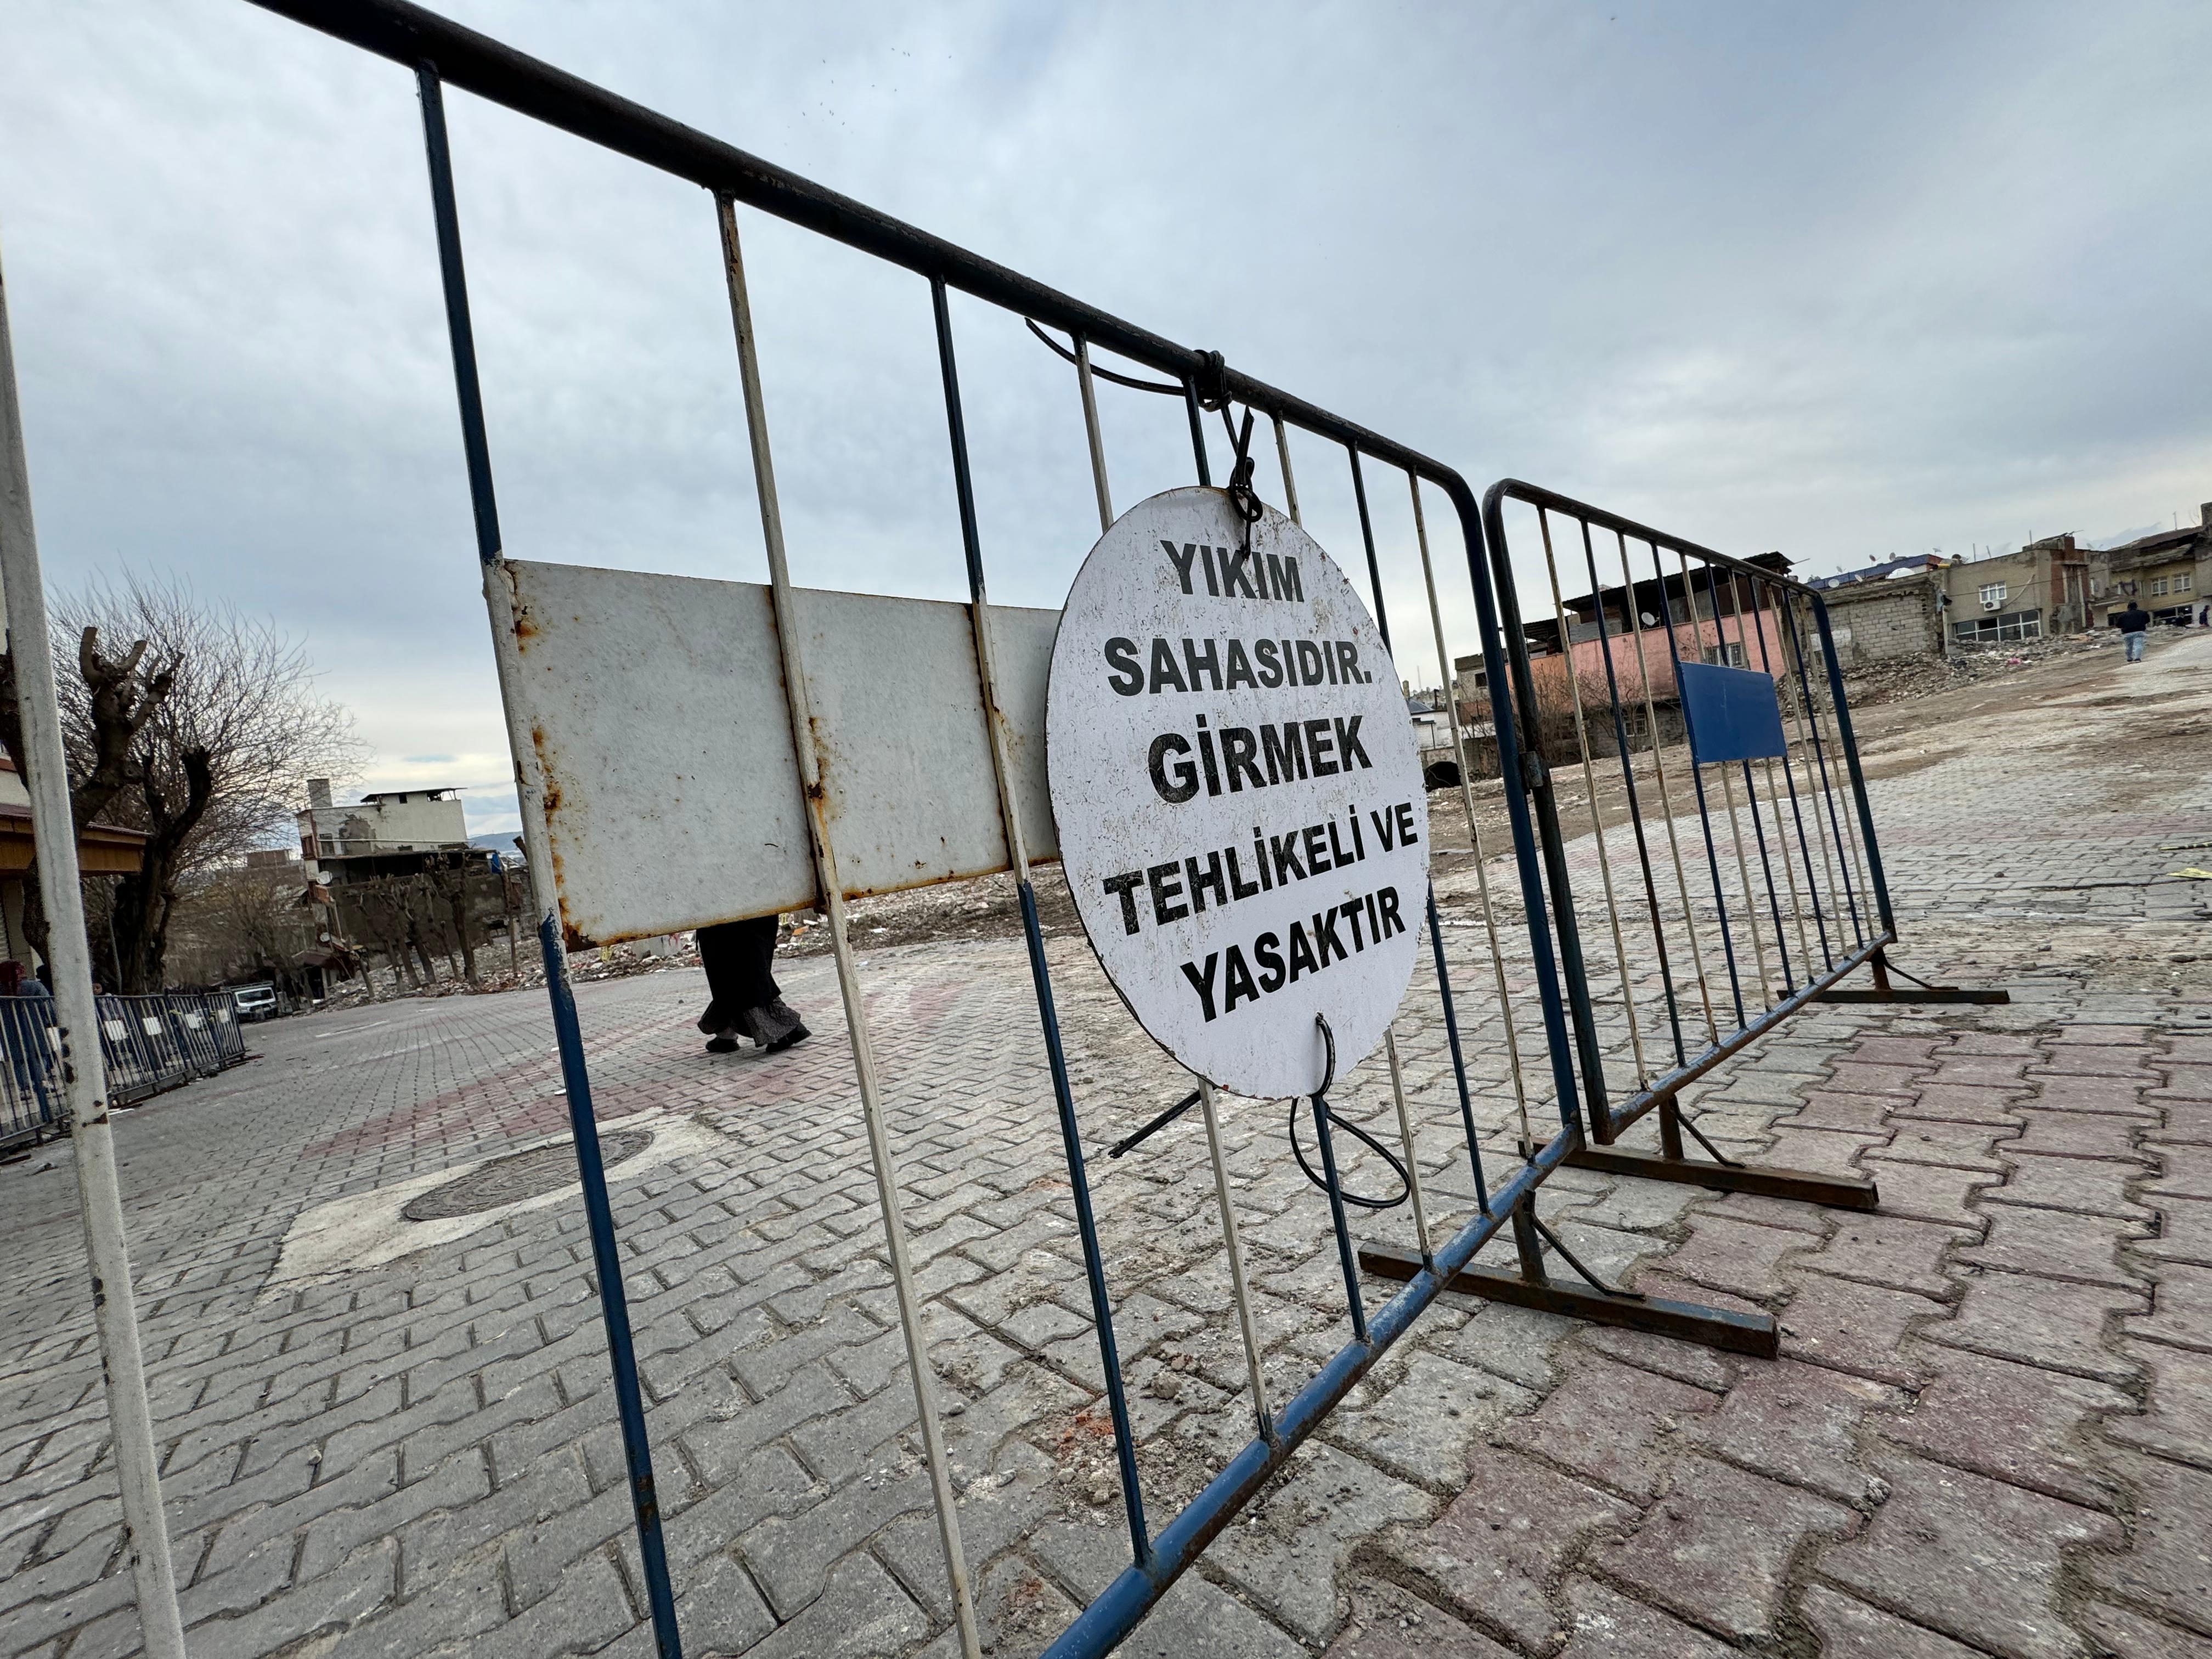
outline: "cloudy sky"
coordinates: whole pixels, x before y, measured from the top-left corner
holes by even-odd
[[[2099,541],[2170,524],[2212,495],[2210,9],[2197,3],[1308,5],[769,4],[446,0],[462,21],[1444,458],[1477,482],[1522,476],[1741,553],[1778,547],[1815,573],[1907,550],[1964,553],[2068,529]],[[302,640],[378,756],[359,786],[465,785],[473,830],[515,823],[473,552],[411,76],[236,0],[0,0],[0,217],[43,554],[58,586],[125,566],[186,574],[202,592],[272,616]],[[506,546],[514,556],[757,580],[764,574],[711,204],[702,192],[456,93],[448,107]],[[954,598],[962,570],[924,284],[751,213],[744,220],[795,577],[805,583]],[[1072,374],[1001,313],[955,304],[994,598],[1055,605],[1097,529]],[[1104,416],[1116,504],[1191,480],[1182,412],[1170,400],[1108,390]],[[1310,527],[1343,558],[1358,557],[1343,456],[1310,440],[1293,450]],[[1420,602],[1402,480],[1370,477],[1401,640]],[[1447,582],[1455,650],[1468,650],[1463,575]]]

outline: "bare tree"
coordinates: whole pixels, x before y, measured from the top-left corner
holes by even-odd
[[[54,606],[56,659],[76,661],[78,674],[59,684],[74,820],[79,833],[95,819],[147,833],[141,870],[118,881],[111,906],[112,950],[125,992],[160,990],[168,928],[184,878],[284,836],[307,775],[345,775],[363,756],[347,710],[317,694],[304,650],[266,620],[200,601],[183,581],[125,574],[118,585],[100,581]],[[0,653],[0,737],[20,770],[26,765],[12,653]],[[46,921],[33,890],[25,923],[33,947],[46,955]],[[112,656],[103,641],[132,642]]]
[[[195,979],[217,980],[244,973],[264,975],[295,997],[307,993],[307,981],[293,959],[301,950],[316,942],[313,915],[301,902],[305,879],[297,865],[269,866],[240,864],[210,872],[184,884],[183,895],[173,910],[169,934],[171,956]]]

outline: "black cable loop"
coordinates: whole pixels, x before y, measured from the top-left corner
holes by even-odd
[[[1225,411],[1230,399],[1227,389],[1227,374],[1224,355],[1218,351],[1204,351],[1200,354],[1201,363],[1192,381],[1193,393],[1202,410]]]
[[[1333,1033],[1324,1016],[1316,1015],[1325,1048],[1324,1077],[1310,1097],[1328,1122],[1344,1129],[1381,1157],[1400,1181],[1401,1190],[1396,1196],[1382,1200],[1344,1190],[1340,1182],[1334,1195],[1344,1202],[1371,1210],[1388,1210],[1407,1203],[1410,1196],[1410,1180],[1404,1164],[1383,1145],[1364,1129],[1336,1114],[1325,1098],[1334,1081],[1336,1067],[1336,1054]],[[1287,1133],[1295,1159],[1310,1183],[1326,1194],[1331,1191],[1328,1181],[1310,1164],[1298,1139],[1299,1104],[1295,1097],[1290,1107]]]
[[[1408,1202],[1411,1184],[1403,1164],[1387,1147],[1363,1128],[1335,1113],[1324,1098],[1316,1097],[1330,1123],[1349,1133],[1382,1158],[1401,1182],[1401,1192],[1390,1198],[1374,1198],[1339,1188],[1338,1195],[1344,1202],[1372,1210],[1389,1210]],[[1309,1181],[1325,1194],[1329,1190],[1327,1182],[1309,1163],[1298,1139],[1299,1103],[1295,1098],[1291,1104],[1287,1132],[1294,1156]]]
[[[1180,384],[1144,381],[1094,364],[1089,371],[1094,377],[1133,390],[1181,397],[1184,389]],[[1033,335],[1068,363],[1080,367],[1081,360],[1074,350],[1060,344],[1031,319],[1024,318],[1025,325]]]

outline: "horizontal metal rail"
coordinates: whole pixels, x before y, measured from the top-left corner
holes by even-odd
[[[404,0],[252,0],[253,3],[411,70],[428,62],[440,80],[621,155],[1035,320],[1083,337],[1088,343],[1204,388],[1210,373],[1228,397],[1449,488],[1467,489],[1453,469],[1395,441],[1229,368],[1208,353],[1185,347],[492,39]]]
[[[1820,590],[1765,567],[1719,552],[1607,510],[1519,479],[1507,478],[1493,483],[1483,496],[1486,518],[1507,499],[1577,518],[1600,528],[1692,556],[1776,586],[1788,587],[1818,603]]]
[[[1894,933],[1885,932],[1875,941],[1852,953],[1840,963],[1686,1063],[1656,1078],[1649,1086],[1635,1092],[1609,1111],[1612,1130],[1617,1134],[1722,1063],[1738,1054],[1840,982],[1845,977],[1879,956],[1887,945],[1897,942]]]

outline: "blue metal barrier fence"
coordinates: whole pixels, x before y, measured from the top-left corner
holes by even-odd
[[[177,992],[140,996],[103,996],[98,999],[101,1043],[113,1101],[131,1103],[237,1065],[247,1058],[242,1028],[227,994]],[[0,998],[0,1147],[67,1131],[52,1000],[46,997]]]

